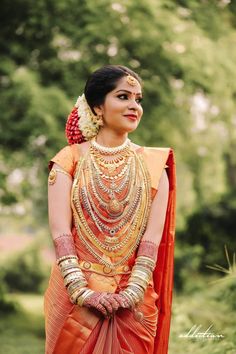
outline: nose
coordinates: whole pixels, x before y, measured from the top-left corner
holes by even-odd
[[[132,110],[136,110],[134,111],[138,110],[139,106],[139,105],[136,100],[137,99],[133,98],[129,100],[128,109]]]

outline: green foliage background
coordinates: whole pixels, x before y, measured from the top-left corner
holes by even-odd
[[[64,133],[66,119],[78,95],[82,93],[88,74],[104,64],[122,64],[128,66],[139,73],[144,83],[144,115],[138,129],[130,137],[138,144],[149,146],[171,146],[175,149],[177,168],[177,234],[175,287],[177,292],[192,293],[198,289],[198,280],[193,284],[191,275],[205,274],[211,277],[212,271],[206,268],[207,264],[219,263],[226,267],[223,248],[225,243],[231,252],[235,251],[236,181],[236,49],[236,2],[228,0],[159,0],[85,0],[16,0],[12,2],[2,0],[0,15],[1,30],[0,45],[0,139],[1,143],[0,162],[1,234],[5,234],[6,220],[11,216],[12,223],[22,218],[33,230],[47,225],[47,204],[46,197],[47,162],[60,149],[67,144]],[[231,287],[230,294],[235,294],[235,287]]]

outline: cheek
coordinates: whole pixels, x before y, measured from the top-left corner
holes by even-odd
[[[143,114],[143,109],[140,105],[139,110],[139,112],[140,120]]]

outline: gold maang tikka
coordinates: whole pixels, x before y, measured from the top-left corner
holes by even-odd
[[[127,75],[126,79],[128,84],[132,86],[137,86],[135,85],[139,84],[138,80],[132,76],[131,75]]]

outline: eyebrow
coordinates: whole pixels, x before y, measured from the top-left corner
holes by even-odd
[[[124,89],[119,89],[121,90],[116,91],[116,93],[121,92],[119,91],[130,93],[128,94],[132,94],[132,92],[128,90]],[[142,93],[140,92],[135,95],[141,95],[142,97]]]

